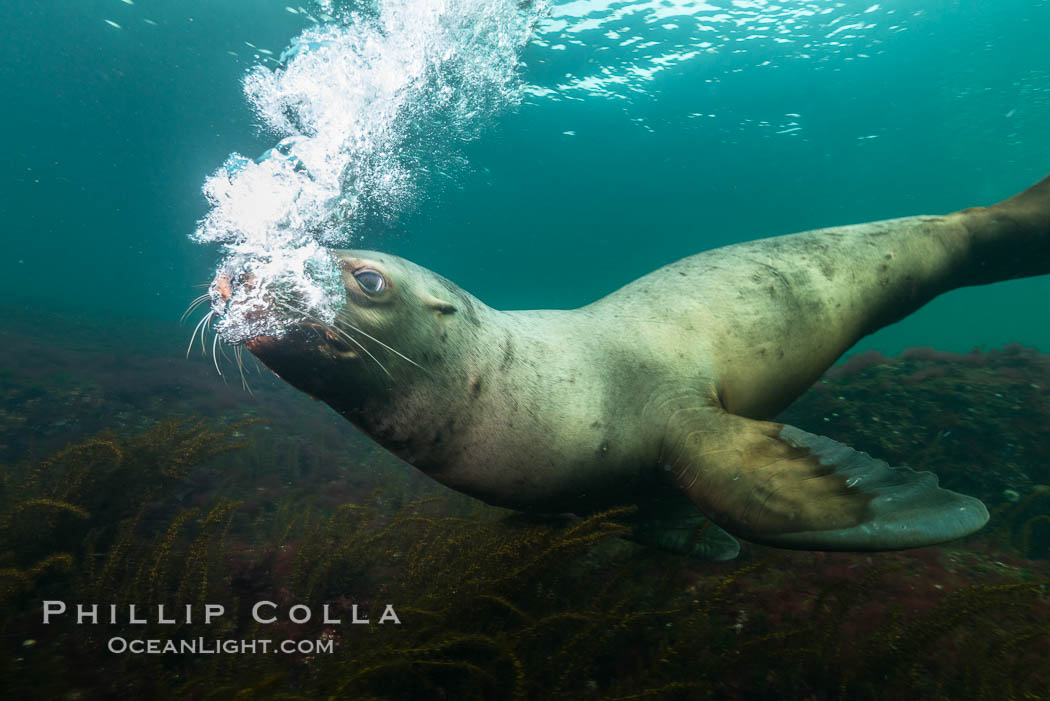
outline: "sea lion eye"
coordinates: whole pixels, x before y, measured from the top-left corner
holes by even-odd
[[[354,277],[364,291],[370,294],[377,294],[381,292],[385,289],[386,283],[385,278],[377,271],[370,269],[364,269],[355,272]]]

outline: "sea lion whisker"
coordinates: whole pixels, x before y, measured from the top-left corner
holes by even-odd
[[[230,357],[225,353],[224,346],[227,345],[220,337],[218,347],[219,351],[221,354],[223,359],[230,361]]]
[[[362,330],[353,325],[346,322],[345,318],[338,317],[343,323],[351,329],[363,335],[417,367],[423,368],[413,361],[397,351],[371,336]],[[355,339],[352,338],[349,331],[335,327],[335,331],[349,338],[371,356],[375,357]]]
[[[385,366],[362,344],[355,338],[346,332],[340,330],[336,330],[352,342],[376,362],[386,375],[394,380],[393,376]]]
[[[351,329],[363,335],[418,368],[425,371],[426,369],[414,361],[390,346],[352,324],[348,320],[346,316],[341,312],[337,312],[337,318],[344,324]]]
[[[186,358],[188,359],[198,332],[201,331],[202,328],[214,313],[214,311],[211,311],[200,320],[194,329],[186,352]],[[203,331],[202,334],[202,347],[204,342],[203,339]]]
[[[382,363],[366,348],[355,338],[346,331],[325,323],[305,310],[296,306],[289,300],[279,296],[278,303],[282,302],[286,310],[301,314],[309,320],[322,327],[325,331],[333,333],[349,341],[358,347],[372,359],[387,375],[393,379],[392,375]]]
[[[219,339],[219,334],[215,333],[212,344],[212,353],[213,363],[219,375],[223,376],[221,369],[218,362],[218,357],[216,351]]]
[[[196,308],[205,301],[209,299],[210,295],[206,294],[202,294],[191,302],[180,318],[179,324],[185,323],[185,321]]]
[[[202,357],[207,357],[206,340],[206,333],[210,330],[214,332],[213,323],[217,316],[214,311],[208,315],[206,323],[201,333]]]
[[[228,362],[233,362],[230,357],[225,351],[225,347],[230,345],[220,337],[218,333],[216,333],[216,338],[218,339],[218,343],[217,347],[222,359],[226,360]],[[225,376],[224,379],[225,382]]]
[[[234,354],[243,389],[253,396],[255,395],[246,379],[243,360],[243,345],[236,345],[234,348]]]
[[[393,376],[387,369],[372,353],[355,338],[354,338],[346,332],[338,329],[333,329],[340,335],[353,343],[375,361],[380,368],[393,380]]]

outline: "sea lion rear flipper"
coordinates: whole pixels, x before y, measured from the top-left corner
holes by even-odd
[[[832,440],[782,424],[751,420],[712,409],[690,412],[689,423],[666,443],[665,468],[702,511],[730,532],[747,539],[779,547],[819,550],[890,550],[924,546],[959,538],[980,529],[988,520],[988,511],[979,500],[939,487],[935,474],[894,466]]]
[[[629,539],[644,545],[703,560],[724,561],[736,558],[740,551],[739,542],[732,536],[705,516],[696,505],[676,488],[661,490],[638,502],[638,511],[633,521],[633,532]]]

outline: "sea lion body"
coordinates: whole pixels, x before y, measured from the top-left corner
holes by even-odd
[[[732,533],[778,546],[823,549],[891,549],[947,540],[977,530],[988,518],[979,501],[939,488],[933,475],[890,466],[824,438],[766,421],[787,406],[860,338],[913,312],[938,294],[962,286],[1050,272],[1050,182],[1049,178],[1006,203],[942,216],[921,216],[826,229],[743,243],[691,256],[646,275],[593,304],[572,311],[497,311],[430,271],[388,254],[337,250],[348,298],[345,313],[321,335],[315,322],[300,334],[251,340],[247,347],[287,381],[329,404],[379,442],[438,481],[490,503],[522,509],[584,512],[619,504],[641,503],[644,518],[662,522],[659,529],[638,528],[647,541],[682,551],[692,548],[686,536],[667,537],[676,522],[693,526],[703,513]],[[384,280],[379,294],[363,289],[358,276]]]

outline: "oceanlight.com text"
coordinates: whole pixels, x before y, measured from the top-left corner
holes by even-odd
[[[117,636],[109,639],[106,649],[115,654],[287,654],[330,654],[334,652],[334,640],[330,638],[318,640],[295,640],[287,639],[276,641],[269,639],[246,640],[242,639],[231,639],[199,638],[184,640],[171,640],[127,638]]]

